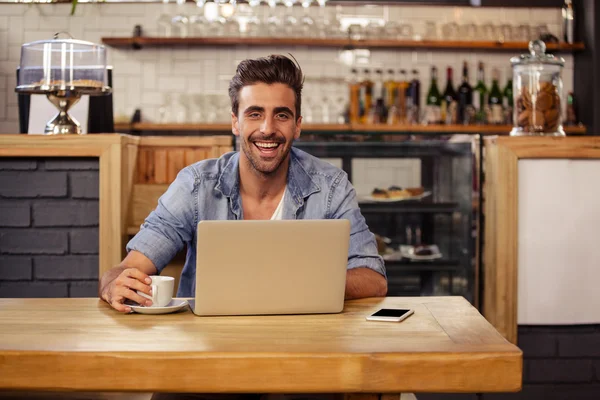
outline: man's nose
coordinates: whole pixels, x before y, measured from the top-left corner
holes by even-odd
[[[261,125],[261,132],[265,135],[269,135],[274,133],[274,121],[272,117],[265,117]]]

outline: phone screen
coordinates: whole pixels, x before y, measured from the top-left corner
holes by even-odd
[[[374,317],[401,317],[410,311],[411,310],[405,309],[381,309],[371,315]]]

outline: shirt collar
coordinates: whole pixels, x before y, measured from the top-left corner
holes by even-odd
[[[305,198],[316,192],[320,191],[320,187],[315,183],[304,167],[302,161],[303,156],[299,150],[292,148],[290,152],[290,162],[287,183],[290,196],[297,205],[302,205]],[[228,161],[220,174],[216,188],[225,196],[230,198],[239,196],[239,161],[240,153],[236,152]]]

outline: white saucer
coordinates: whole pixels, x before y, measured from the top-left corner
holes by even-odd
[[[151,315],[164,314],[172,313],[180,310],[189,304],[188,303],[187,300],[183,300],[173,299],[167,306],[161,307],[148,307],[136,305],[130,305],[132,311],[142,314],[147,314]]]

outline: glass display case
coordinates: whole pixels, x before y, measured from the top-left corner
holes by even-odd
[[[379,253],[385,258],[388,279],[388,296],[441,295],[461,295],[473,303],[476,290],[475,275],[474,196],[474,181],[475,159],[471,143],[454,143],[441,139],[437,140],[392,142],[299,140],[294,146],[315,156],[328,160],[344,169],[357,190],[359,205],[370,229],[377,236]],[[402,188],[402,182],[392,179],[387,187],[374,188],[368,194],[357,180],[359,175],[364,175],[365,162],[377,163],[383,160],[412,161],[416,166],[418,182]],[[368,184],[383,186],[384,181],[366,177]],[[376,189],[382,192],[387,191],[400,197],[378,197]],[[372,163],[370,168],[378,172]]]

